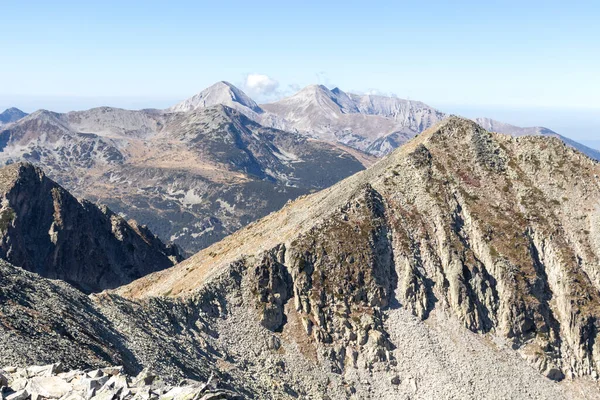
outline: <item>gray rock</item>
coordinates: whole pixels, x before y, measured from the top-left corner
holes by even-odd
[[[6,396],[6,400],[25,400],[29,398],[29,393],[25,388],[24,390],[20,390],[15,392],[11,394]]]

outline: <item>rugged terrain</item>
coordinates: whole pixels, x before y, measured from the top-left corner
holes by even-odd
[[[26,163],[16,163],[0,169],[0,257],[15,265],[49,278],[64,280],[87,292],[93,292],[120,286],[150,273],[170,267],[183,259],[177,248],[165,245],[144,226],[138,225],[135,221],[127,222],[105,206],[99,207],[88,201],[76,199],[67,191],[50,179],[38,168]]]
[[[190,380],[183,381],[178,385],[170,385],[166,383],[152,371],[145,369],[136,376],[128,376],[120,366],[111,366],[97,369],[77,370],[65,370],[60,362],[48,365],[20,368],[7,366],[0,370],[0,397],[7,400],[23,400],[43,398],[48,399],[120,399],[124,400],[135,399],[188,400],[192,399],[205,400],[230,399],[244,399],[240,394],[227,390],[219,389],[219,382],[211,377],[207,382],[201,382]]]
[[[7,163],[24,160],[40,165],[48,175],[79,196],[108,205],[117,212],[147,225],[163,239],[174,241],[190,253],[201,249],[254,220],[282,207],[289,199],[327,187],[373,163],[373,157],[342,145],[308,139],[298,134],[263,127],[227,106],[215,105],[187,112],[165,112],[153,110],[131,111],[106,107],[64,114],[38,111],[19,121],[0,129],[0,161]]]
[[[105,365],[123,365],[128,374],[136,374],[148,366],[172,383],[184,377],[206,382],[212,374],[223,383],[222,388],[252,398],[508,398],[581,399],[600,398],[598,324],[600,313],[600,165],[556,138],[540,136],[513,137],[488,132],[469,120],[452,117],[422,134],[370,168],[318,193],[304,196],[169,269],[146,276],[117,290],[88,297],[63,282],[52,281],[0,262],[0,337],[5,363],[20,366],[61,361],[69,368],[92,368]]]
[[[497,346],[511,348],[550,380],[597,378],[600,365],[597,337],[600,300],[598,262],[600,251],[598,224],[600,217],[600,165],[556,139],[540,137],[513,137],[489,133],[472,122],[452,117],[438,127],[423,134],[375,166],[317,194],[302,199],[210,247],[176,267],[148,276],[118,291],[128,297],[173,296],[184,299],[220,280],[231,280],[243,302],[260,323],[292,348],[347,377],[362,368],[375,371],[378,365],[392,373],[409,361],[399,349],[393,332],[403,332],[401,313],[408,312],[436,328],[439,320],[459,321],[465,332],[473,332]],[[228,302],[219,306],[228,320],[238,313]]]
[[[109,205],[115,212],[146,225],[162,239],[173,241],[190,254],[200,250],[253,221],[281,208],[289,200],[327,187],[373,163],[375,159],[388,153],[447,116],[424,103],[383,96],[357,95],[317,85],[309,86],[295,95],[272,104],[259,105],[239,89],[227,82],[219,82],[194,96],[166,110],[144,110],[134,111],[105,107],[63,114],[41,110],[2,126],[0,130],[0,164],[24,160],[41,166],[48,175],[78,196]],[[543,128],[521,128],[487,119],[479,119],[485,128],[515,135],[548,135],[557,137],[593,158],[600,159],[600,153]]]
[[[212,376],[222,382],[220,388],[251,398],[520,398],[600,398],[597,378],[600,365],[597,338],[600,301],[598,262],[600,251],[600,165],[553,137],[513,137],[488,132],[471,121],[452,117],[422,134],[374,166],[316,194],[304,196],[169,269],[146,276],[113,292],[87,296],[60,281],[52,281],[0,262],[0,340],[6,364],[20,366],[62,361],[66,368],[92,368],[121,364],[133,376],[148,366],[172,384],[185,377],[205,382]]]

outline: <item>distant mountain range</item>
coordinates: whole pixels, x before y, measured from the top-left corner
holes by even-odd
[[[370,165],[428,128],[446,119],[448,115],[421,102],[390,97],[347,93],[338,88],[330,89],[321,85],[310,85],[294,95],[273,103],[259,105],[241,90],[228,82],[219,82],[197,94],[165,110],[144,110],[134,111],[108,107],[65,113],[40,110],[28,115],[16,109],[7,110],[2,114],[7,122],[0,127],[0,164],[27,161],[41,166],[52,178],[77,195],[109,205],[113,210],[148,226],[163,239],[173,241],[189,252],[198,251],[251,222],[279,208],[291,199],[325,188]],[[600,161],[600,152],[541,127],[523,128],[484,118],[475,121],[488,130],[517,136],[530,135],[555,136],[592,158]]]
[[[0,163],[7,164],[23,160],[41,166],[49,176],[79,196],[108,205],[114,210],[147,225],[163,239],[173,241],[189,252],[197,251],[258,218],[278,209],[291,199],[327,187],[373,163],[374,157],[341,144],[309,139],[297,133],[286,132],[262,126],[230,107],[217,104],[212,106],[184,112],[150,110],[134,111],[105,107],[63,114],[42,110],[0,128]]]
[[[273,103],[259,105],[239,89],[227,82],[219,82],[196,95],[170,108],[171,111],[187,111],[219,104],[224,104],[238,110],[249,118],[262,125],[300,133],[307,136],[332,142],[338,142],[379,157],[389,153],[421,132],[448,117],[449,115],[418,101],[375,95],[359,95],[345,92],[338,88],[330,89],[322,85],[310,85],[291,96]],[[476,118],[475,121],[488,130],[517,136],[528,135],[538,135],[557,136],[569,145],[576,148],[596,160],[600,160],[600,152],[565,137],[545,127],[529,127],[523,128],[487,118]]]

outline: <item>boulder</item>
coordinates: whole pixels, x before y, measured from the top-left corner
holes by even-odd
[[[135,386],[139,386],[150,385],[153,383],[156,378],[156,374],[152,372],[147,368],[144,368],[136,377],[134,383]]]
[[[26,388],[26,389],[33,397],[40,396],[47,399],[58,399],[62,397],[73,390],[73,386],[58,377],[52,376],[50,377],[35,377],[31,378]]]
[[[28,376],[47,377],[55,375],[63,371],[63,367],[61,363],[52,364],[43,366],[31,366],[26,369]]]

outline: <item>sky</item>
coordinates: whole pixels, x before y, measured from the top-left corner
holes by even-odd
[[[261,103],[283,97],[309,84],[318,83],[356,93],[378,93],[419,100],[443,110],[471,117],[486,116],[519,125],[542,125],[579,140],[600,139],[600,1],[427,1],[312,1],[144,1],[5,1],[0,6],[0,108],[16,106],[28,112],[41,108],[62,111],[108,105],[129,108],[163,108],[184,99],[223,79],[237,85]]]

